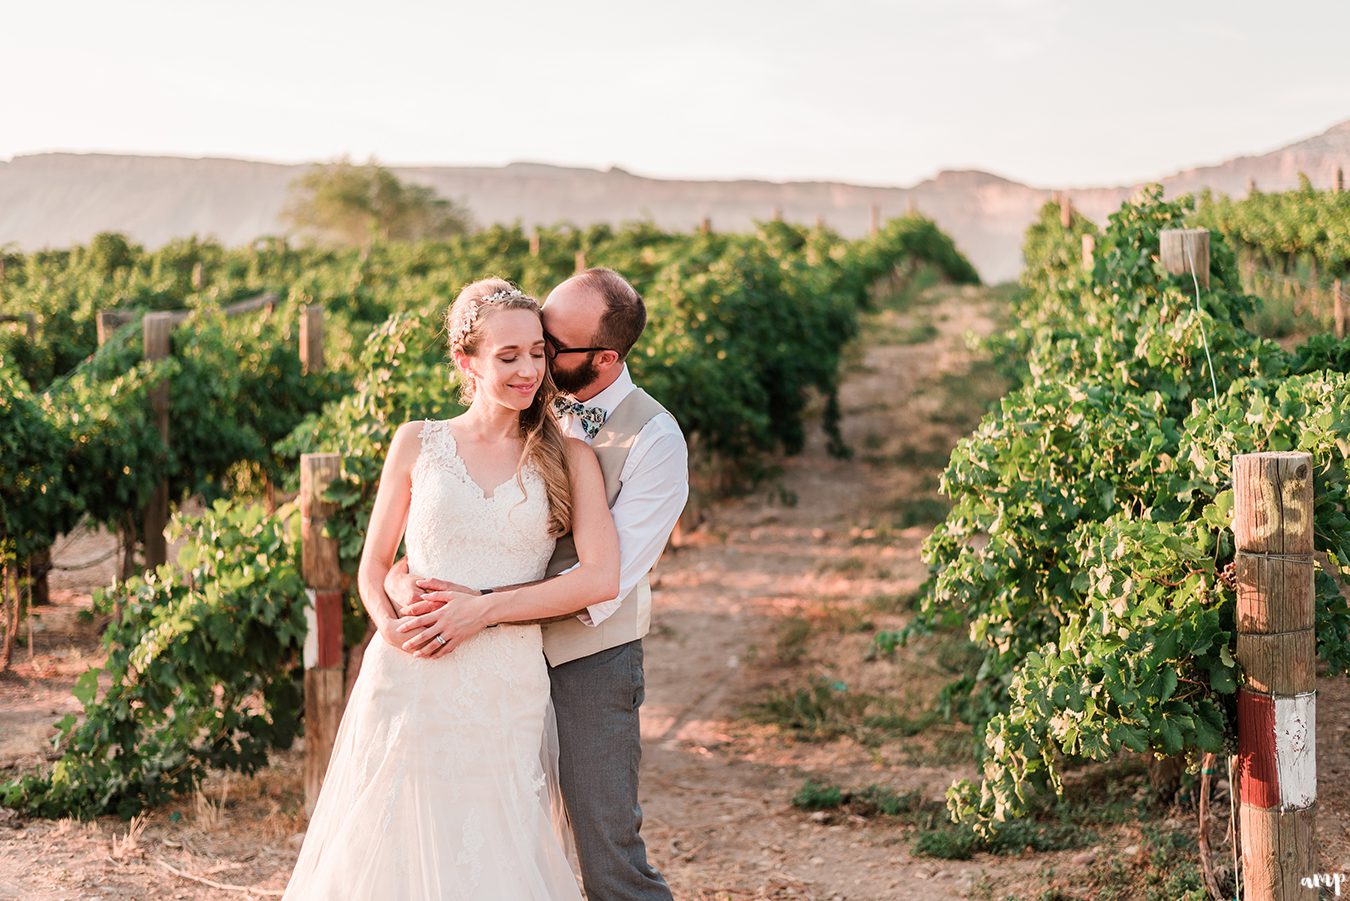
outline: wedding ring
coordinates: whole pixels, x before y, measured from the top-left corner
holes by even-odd
[[[448,644],[447,640],[441,635],[436,635],[435,640],[442,646]]]

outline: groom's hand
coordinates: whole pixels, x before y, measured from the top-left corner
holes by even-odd
[[[462,585],[444,580],[428,578],[419,578],[414,580],[414,601],[399,610],[405,616],[421,616],[439,609],[458,595],[479,596],[480,592]]]
[[[418,578],[409,571],[406,558],[402,558],[394,564],[386,575],[384,582],[384,589],[392,604],[397,615],[402,617],[407,615],[407,608],[419,600],[419,594],[416,584]]]

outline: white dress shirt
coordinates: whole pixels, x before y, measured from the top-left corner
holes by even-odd
[[[622,487],[611,509],[619,540],[620,558],[619,594],[611,600],[591,605],[577,617],[588,626],[597,625],[616,611],[622,600],[656,564],[685,505],[689,490],[687,445],[678,424],[669,413],[662,412],[651,419],[636,436],[620,476]],[[616,381],[583,404],[611,414],[636,387],[625,363]],[[591,443],[577,417],[567,413],[559,420],[565,434]]]

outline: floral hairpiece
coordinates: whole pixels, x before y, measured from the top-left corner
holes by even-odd
[[[483,306],[502,302],[511,299],[524,296],[523,292],[515,288],[508,288],[499,290],[478,300],[470,302],[458,326],[450,331],[449,340],[452,347],[460,346],[470,333],[478,317],[480,310]]]

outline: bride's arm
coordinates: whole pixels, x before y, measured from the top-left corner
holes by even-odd
[[[396,431],[384,463],[363,547],[358,572],[358,591],[364,607],[384,639],[397,647],[408,637],[394,631],[400,620],[396,607],[385,589],[386,578],[406,527],[411,496],[410,475],[419,450],[421,421],[402,424]]]
[[[407,641],[403,647],[429,657],[443,655],[485,627],[502,623],[532,622],[570,616],[589,605],[614,598],[619,586],[619,541],[607,503],[603,478],[593,451],[580,440],[568,439],[567,446],[571,482],[573,535],[579,561],[575,567],[555,577],[534,584],[498,590],[485,595],[463,596],[431,613],[403,620],[399,630],[425,629],[421,634]],[[446,638],[446,645],[421,647],[438,634]]]

